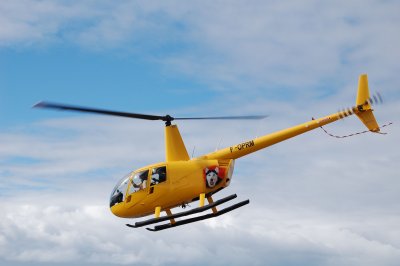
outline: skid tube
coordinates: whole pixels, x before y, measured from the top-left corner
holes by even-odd
[[[136,228],[165,221],[190,215],[202,212],[213,208],[237,197],[237,195],[233,194],[202,207],[194,208],[194,209],[178,213],[168,216],[169,215],[157,218],[154,218],[138,222],[137,221],[134,225],[130,224],[125,224],[129,227]],[[225,208],[219,211],[204,215],[187,219],[161,225],[157,225],[153,228],[146,228],[147,230],[152,231],[158,231],[182,225],[216,217],[226,213],[243,206],[249,203],[249,199],[244,201],[240,202]]]

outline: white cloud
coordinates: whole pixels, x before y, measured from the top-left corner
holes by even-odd
[[[282,1],[258,1],[250,3],[246,1],[214,1],[208,4],[201,3],[188,5],[174,12],[161,6],[160,10],[167,10],[173,21],[179,21],[186,26],[187,31],[184,37],[191,45],[179,54],[174,54],[165,62],[169,65],[176,65],[182,72],[199,77],[201,81],[205,80],[221,88],[241,88],[247,91],[251,86],[266,89],[288,87],[320,87],[325,83],[335,81],[339,75],[342,80],[353,75],[358,75],[360,71],[374,72],[381,79],[393,78],[398,65],[392,55],[400,53],[394,44],[399,44],[400,39],[396,33],[399,22],[396,12],[399,3],[371,1],[367,4],[363,1],[323,3],[316,1],[304,1],[300,3],[289,3]]]
[[[187,264],[196,265],[204,264],[217,265],[229,264],[236,265],[257,265],[265,263],[280,265],[291,263],[318,265],[360,265],[375,265],[379,261],[384,265],[395,265],[400,256],[400,251],[396,244],[376,240],[376,235],[380,235],[383,225],[386,232],[396,234],[399,217],[393,216],[369,218],[367,223],[357,215],[341,216],[326,213],[322,217],[320,212],[316,213],[304,210],[284,209],[266,209],[256,205],[231,214],[224,218],[155,234],[144,230],[135,230],[124,227],[123,222],[119,222],[111,217],[102,206],[86,206],[70,208],[35,203],[34,205],[14,205],[11,211],[9,206],[1,206],[8,216],[1,218],[1,237],[7,241],[2,247],[2,258],[11,261],[48,262],[55,263],[59,262],[78,263],[84,265],[93,263],[116,264],[183,265]],[[214,223],[224,223],[228,216],[232,221],[225,227],[210,225]],[[392,222],[388,223],[386,218],[392,218]],[[97,215],[92,215],[93,210]]]
[[[96,44],[100,44],[106,47],[112,47],[116,44],[124,41],[130,37],[133,20],[133,12],[128,16],[125,6],[128,2],[124,1],[118,4],[107,1],[46,1],[25,0],[21,1],[3,1],[0,5],[0,10],[2,15],[0,21],[1,28],[0,33],[0,45],[7,46],[17,44],[30,46],[56,42],[57,43],[65,41],[75,43],[79,43],[96,48]]]
[[[295,88],[319,89],[330,83],[330,88],[346,83],[361,72],[372,72],[378,82],[389,84],[399,83],[397,76],[400,39],[397,30],[400,23],[397,11],[400,5],[395,1],[338,1],[322,4],[318,1],[303,1],[299,3],[280,1],[219,1],[204,2],[158,1],[149,3],[129,1],[36,1],[3,1],[0,5],[0,42],[2,46],[31,45],[51,43],[72,43],[90,50],[117,49],[142,54],[146,59],[160,62],[170,71],[186,74],[208,84],[216,89],[240,89],[246,91],[250,89],[287,91],[289,87],[292,93]]]

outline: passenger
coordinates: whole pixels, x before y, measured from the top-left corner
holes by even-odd
[[[156,169],[156,171],[158,175],[159,184],[160,183],[166,181],[166,167],[160,167]]]
[[[165,167],[160,167],[152,170],[153,173],[152,174],[151,185],[155,185],[166,181],[166,167],[164,166]]]

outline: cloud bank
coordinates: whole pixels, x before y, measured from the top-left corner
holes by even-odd
[[[184,3],[177,1],[154,1],[147,3],[132,1],[25,1],[4,1],[0,4],[1,16],[0,45],[4,47],[27,47],[60,44],[74,45],[92,51],[113,50],[145,55],[147,59],[162,63],[168,71],[193,77],[219,90],[236,89],[257,91],[266,89],[280,93],[294,87],[320,90],[330,83],[332,88],[344,85],[337,82],[337,77],[346,82],[348,77],[356,76],[362,72],[373,72],[377,81],[384,83],[399,82],[395,75],[399,70],[397,59],[399,54],[400,38],[397,31],[400,20],[396,13],[400,5],[395,1],[336,1],[329,4],[311,0],[300,3],[289,3],[285,1],[195,1]]]

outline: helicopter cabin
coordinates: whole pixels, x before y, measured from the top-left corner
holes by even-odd
[[[110,207],[112,212],[116,215],[120,217],[132,218],[145,216],[153,213],[156,206],[160,206],[164,209],[179,206],[183,206],[197,199],[201,193],[211,194],[229,185],[233,170],[234,163],[233,159],[224,163],[215,160],[193,160],[189,161],[183,161],[162,163],[144,167],[130,173],[122,178],[117,184],[113,190],[110,199]]]

